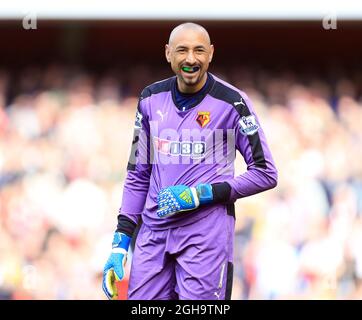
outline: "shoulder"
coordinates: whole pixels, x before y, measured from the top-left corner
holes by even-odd
[[[209,95],[216,99],[220,100],[229,105],[232,105],[235,110],[240,114],[242,111],[242,109],[249,109],[249,100],[246,94],[241,90],[237,88],[225,81],[220,79],[216,76],[212,75],[215,81],[213,88],[210,90]]]
[[[142,90],[141,96],[141,100],[145,99],[155,94],[171,91],[173,80],[174,82],[175,78],[174,76],[160,81],[155,82],[149,85]]]

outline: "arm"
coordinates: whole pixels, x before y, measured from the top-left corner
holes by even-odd
[[[236,107],[239,116],[235,130],[235,144],[237,149],[243,157],[247,165],[247,171],[240,175],[227,181],[231,188],[229,200],[234,201],[240,198],[245,197],[262,192],[275,187],[277,184],[277,170],[274,163],[271,152],[268,146],[264,132],[248,98],[243,99],[245,106],[239,105]]]
[[[104,268],[102,286],[105,293],[108,299],[118,299],[118,294],[115,282],[123,279],[128,250],[135,229],[140,220],[148,192],[149,186],[149,182],[152,168],[150,163],[149,142],[149,127],[148,120],[142,109],[142,97],[138,104],[131,153],[127,168],[127,175],[124,188],[121,207],[119,211],[117,228],[112,243],[112,250]]]
[[[122,218],[120,221],[120,216],[126,217],[136,225],[138,224],[141,215],[143,211],[148,192],[152,167],[150,159],[150,129],[147,115],[146,114],[143,109],[143,101],[141,97],[137,109],[132,147],[127,168],[127,175],[124,186],[121,208],[120,208],[119,213],[117,231],[121,231],[122,227]]]

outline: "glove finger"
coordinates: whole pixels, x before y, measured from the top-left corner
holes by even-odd
[[[169,201],[170,198],[168,193],[164,192],[163,192],[159,194],[158,197],[158,203],[160,204],[167,203],[165,202]]]
[[[158,217],[163,218],[163,217],[167,217],[172,215],[176,212],[170,208],[172,207],[166,206],[161,209],[157,210],[157,213]]]
[[[161,199],[164,198],[168,198],[173,196],[173,193],[168,189],[164,189],[159,192],[159,196]]]
[[[166,196],[163,197],[161,196],[158,201],[158,207],[160,210],[164,208],[165,207],[170,207],[168,206],[173,205],[176,200],[176,199],[172,198],[174,197],[170,198],[170,197],[166,195]]]
[[[108,299],[112,300],[117,299],[118,296],[117,289],[115,282],[115,275],[113,269],[109,269],[103,273],[103,277],[102,286],[103,290],[105,293]]]
[[[115,280],[120,281],[124,278],[124,271],[123,262],[124,258],[122,256],[122,263],[117,263],[114,267]]]
[[[166,204],[167,206],[168,200],[166,199],[161,199],[163,200],[159,200],[158,203],[158,207],[160,208],[165,206]]]
[[[169,193],[166,195],[162,198],[161,198],[160,202],[163,203],[172,204],[176,204],[178,203],[178,199],[171,193]]]
[[[164,207],[157,210],[157,216],[159,217],[163,217],[164,216],[166,212],[166,208]]]
[[[113,299],[112,298],[110,291],[109,293],[108,290],[105,283],[106,282],[105,275],[104,276],[102,282],[102,287],[103,291],[109,300]]]
[[[104,292],[108,299],[109,299],[113,298],[111,296],[111,292],[109,292],[109,291],[106,284],[107,280],[107,273],[109,273],[105,271],[103,274],[102,281],[102,288]]]

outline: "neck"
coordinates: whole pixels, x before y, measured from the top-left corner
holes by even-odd
[[[201,80],[201,81],[196,84],[191,86],[187,85],[178,78],[177,77],[177,82],[178,90],[182,93],[195,93],[202,89],[202,88],[205,84],[208,76],[206,72]]]

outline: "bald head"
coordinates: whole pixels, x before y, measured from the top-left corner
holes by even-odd
[[[205,42],[209,45],[211,44],[210,37],[207,31],[204,27],[200,25],[195,23],[188,22],[179,25],[174,28],[170,34],[168,44],[171,45],[175,42],[173,41],[178,38],[178,36],[183,35],[183,34],[191,31],[192,32],[200,33],[200,35],[204,38]]]
[[[207,71],[213,56],[214,48],[210,41],[209,35],[205,28],[197,24],[188,22],[189,23],[184,23],[174,28],[170,35],[168,44],[165,45],[165,52],[166,58],[177,77],[178,88],[179,88],[181,92],[190,93],[196,92],[202,88],[207,79]]]

